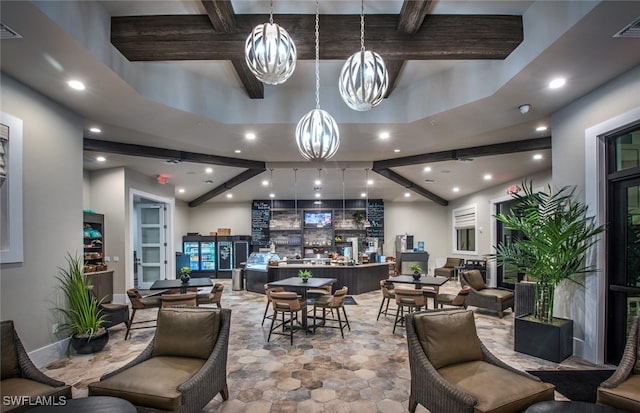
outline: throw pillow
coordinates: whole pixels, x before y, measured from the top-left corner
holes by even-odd
[[[474,290],[478,291],[482,290],[486,288],[482,275],[479,270],[470,270],[465,273],[465,278],[469,284]]]
[[[159,309],[152,356],[170,356],[200,358],[206,360],[212,352],[218,337],[220,326],[220,314],[218,310],[191,308],[168,308]]]

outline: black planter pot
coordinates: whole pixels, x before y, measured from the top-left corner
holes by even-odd
[[[190,276],[189,274],[182,274],[180,278],[180,279],[182,283],[187,283],[189,282],[191,277]]]
[[[100,351],[105,347],[109,340],[109,335],[108,330],[104,329],[104,332],[101,334],[92,336],[90,339],[87,337],[79,337],[75,335],[71,337],[71,345],[74,350],[79,354],[89,354],[94,353]]]
[[[529,315],[515,317],[514,342],[514,350],[518,352],[531,355],[540,358],[554,362],[559,363],[573,354],[573,321],[568,319],[554,318],[554,323],[550,324],[541,322]]]
[[[419,280],[421,278],[421,274],[418,272],[414,272],[413,275],[414,280]]]

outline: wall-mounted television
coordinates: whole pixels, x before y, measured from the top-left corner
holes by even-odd
[[[328,228],[332,227],[332,211],[304,211],[304,217],[303,221],[305,227]]]

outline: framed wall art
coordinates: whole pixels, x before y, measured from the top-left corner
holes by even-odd
[[[0,263],[16,263],[23,262],[23,213],[22,174],[23,120],[0,111]]]

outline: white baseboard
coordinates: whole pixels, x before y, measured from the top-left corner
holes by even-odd
[[[33,351],[29,352],[29,356],[37,368],[41,369],[43,367],[55,361],[66,357],[66,352],[70,338],[66,338],[64,339]]]

